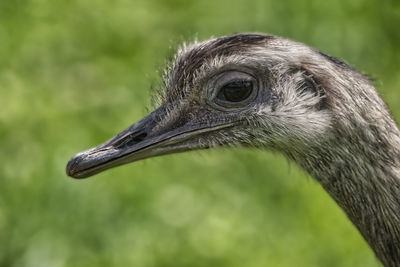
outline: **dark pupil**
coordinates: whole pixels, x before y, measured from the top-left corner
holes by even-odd
[[[233,102],[239,102],[245,100],[251,93],[253,88],[252,83],[253,82],[247,81],[234,81],[223,86],[220,91],[218,95],[219,99],[228,101]]]

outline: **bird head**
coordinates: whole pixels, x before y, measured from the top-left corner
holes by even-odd
[[[119,165],[159,155],[220,146],[244,146],[263,147],[280,151],[301,151],[307,149],[308,145],[327,137],[328,129],[332,127],[334,119],[332,109],[341,103],[332,103],[330,96],[335,93],[335,85],[347,79],[343,73],[353,71],[349,66],[337,60],[303,44],[275,36],[259,34],[237,34],[182,46],[178,51],[172,63],[167,67],[158,107],[151,113],[105,143],[76,155],[67,165],[67,175],[77,178],[84,178]]]

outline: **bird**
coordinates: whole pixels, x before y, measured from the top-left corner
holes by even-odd
[[[154,110],[143,118],[105,143],[77,154],[67,163],[66,173],[73,178],[85,178],[110,168],[151,157],[173,153],[216,147],[253,147],[279,152],[298,165],[318,182],[344,211],[384,266],[400,266],[400,132],[387,106],[375,89],[371,79],[343,61],[304,44],[290,39],[262,33],[239,33],[182,45],[165,69]]]

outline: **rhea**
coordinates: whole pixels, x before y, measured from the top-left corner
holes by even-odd
[[[298,42],[270,35],[258,34],[237,34],[182,46],[178,51],[173,62],[166,68],[157,108],[147,116],[105,143],[76,155],[67,165],[67,174],[76,178],[83,178],[122,164],[160,155],[219,146],[249,146],[278,151],[295,162],[316,179],[345,212],[385,266],[400,266],[400,133],[393,118],[369,79],[345,63]]]

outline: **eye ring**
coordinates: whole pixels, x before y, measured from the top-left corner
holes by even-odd
[[[208,99],[209,104],[215,108],[224,111],[235,109],[241,109],[245,108],[251,104],[258,94],[258,82],[256,78],[247,70],[243,70],[232,70],[223,72],[215,76],[215,77],[209,85],[209,91],[210,93]]]

